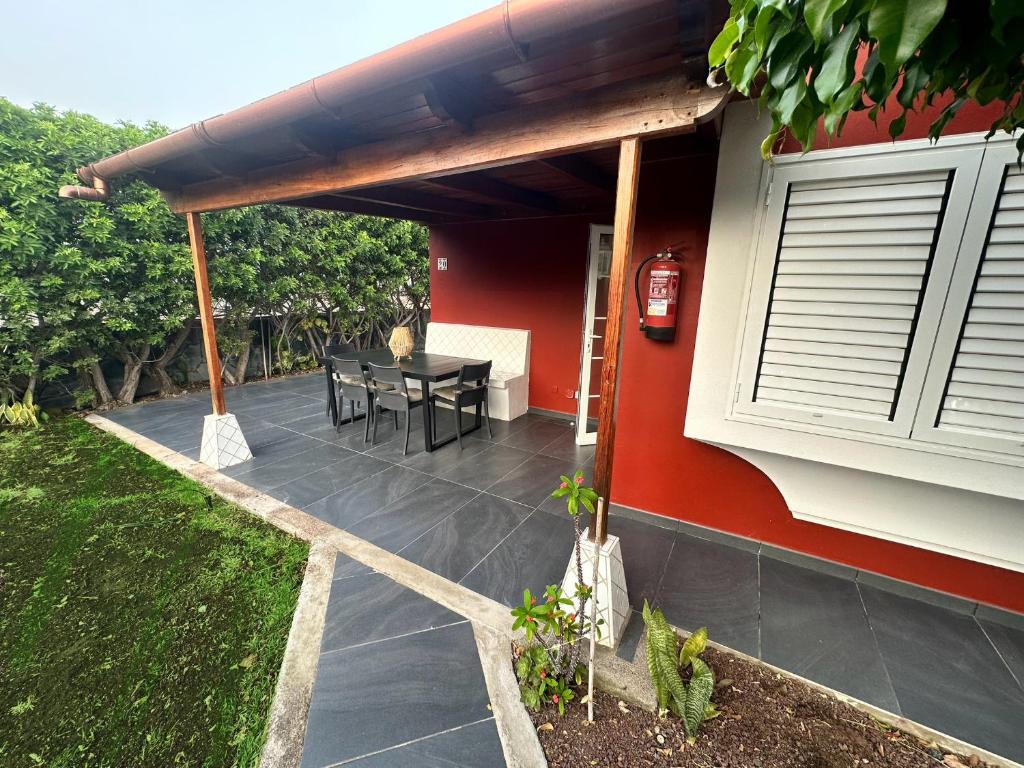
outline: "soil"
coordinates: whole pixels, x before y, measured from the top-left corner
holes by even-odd
[[[716,673],[717,687],[712,700],[722,714],[703,725],[694,744],[687,744],[681,721],[672,716],[663,718],[600,691],[595,694],[595,722],[587,722],[587,705],[578,703],[586,691],[580,691],[563,718],[553,706],[531,715],[551,768],[658,766],[668,768],[842,768],[869,766],[888,768],[976,768],[987,764],[977,758],[947,753],[804,684],[749,661],[710,648],[702,655]]]

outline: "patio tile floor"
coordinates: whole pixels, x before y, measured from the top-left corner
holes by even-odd
[[[647,599],[663,608],[670,622],[688,631],[707,624],[713,640],[1010,758],[1024,762],[1024,618],[693,525],[613,506],[610,532],[621,537],[633,609]],[[481,430],[466,438],[462,454],[453,443],[430,455],[423,452],[420,414],[413,412],[408,456],[401,454],[401,431],[382,421],[375,449],[363,444],[363,421],[336,430],[326,421],[322,373],[230,388],[226,398],[251,442],[254,459],[224,473],[304,508],[307,512],[507,605],[519,603],[525,586],[535,591],[561,580],[572,543],[571,527],[560,504],[546,498],[559,476],[580,468],[592,472],[593,449],[575,447],[569,424],[531,414],[510,423],[494,421],[494,439]],[[478,666],[464,671],[467,658],[477,659],[469,623],[416,630],[390,624],[390,613],[408,613],[413,625],[446,623],[430,608],[410,610],[398,585],[370,589],[380,577],[359,563],[340,556],[331,600],[355,599],[377,609],[381,626],[362,618],[356,631],[335,621],[328,628],[310,722],[303,766],[323,766],[353,759],[358,766],[502,765],[501,753]],[[210,401],[204,392],[110,412],[108,418],[194,458]],[[400,707],[370,701],[375,692],[391,686],[401,687]],[[634,612],[620,654],[638,642],[643,624]],[[402,660],[425,654],[429,660],[412,680]],[[439,433],[452,428],[440,413]]]

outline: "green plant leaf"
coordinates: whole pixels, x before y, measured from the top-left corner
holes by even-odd
[[[708,632],[707,627],[702,627],[689,636],[684,643],[680,653],[679,664],[684,669],[691,663],[692,659],[700,655],[706,649],[708,638]]]
[[[806,84],[803,79],[797,79],[781,93],[775,108],[778,120],[783,124],[792,124],[794,113],[804,100],[808,93]]]
[[[868,29],[871,36],[878,40],[879,58],[886,71],[887,76],[894,79],[901,68],[918,49],[943,17],[947,4],[946,0],[875,0],[868,16]]]
[[[749,95],[752,82],[760,66],[760,58],[755,49],[749,46],[735,47],[726,60],[725,67],[726,75],[730,83],[738,90],[745,95]]]
[[[696,655],[692,660],[693,671],[687,691],[687,697],[683,720],[686,732],[689,739],[695,738],[697,731],[704,720],[706,709],[709,704],[714,687],[714,675],[709,666]]]
[[[849,0],[805,0],[803,12],[804,18],[815,42],[816,46],[821,44],[825,29],[832,17]]]
[[[822,66],[814,78],[814,88],[818,98],[823,103],[828,104],[849,82],[852,74],[857,41],[860,29],[860,22],[855,20],[845,26],[841,33],[834,38],[827,48]]]
[[[824,119],[824,127],[829,136],[835,136],[840,131],[849,112],[853,109],[860,99],[863,87],[862,80],[853,83],[841,92],[827,109]]]
[[[798,77],[802,80],[806,73],[806,69],[801,70],[801,59],[811,49],[812,41],[799,30],[794,30],[781,39],[770,54],[771,58],[768,63],[768,73],[769,81],[774,88],[780,91],[784,90],[789,83]]]
[[[740,30],[735,20],[730,18],[716,37],[709,49],[708,56],[709,64],[712,68],[721,66],[724,63],[727,56],[738,39]]]

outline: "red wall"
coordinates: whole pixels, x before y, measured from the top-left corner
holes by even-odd
[[[430,228],[431,281],[431,318],[435,321],[527,329],[531,331],[530,406],[565,413],[575,413],[574,393],[578,385],[586,268],[590,218],[566,217],[560,218],[439,226]],[[437,257],[448,257],[447,272],[436,271]]]
[[[686,255],[678,337],[672,344],[647,342],[630,322],[624,335],[617,436],[613,474],[613,501],[821,557],[976,600],[1024,612],[1024,575],[916,548],[796,520],[769,479],[756,468],[728,452],[682,436],[691,371],[717,160],[709,156],[645,165],[641,171],[634,262],[668,245],[682,246]],[[525,327],[532,329],[531,406],[571,412],[574,406],[567,397],[577,385],[588,220],[553,219],[543,222],[493,223],[436,227],[431,232],[431,257],[448,256],[449,272],[432,272],[432,315],[440,321]],[[852,116],[843,141],[848,144],[884,141],[863,114]],[[953,127],[960,132],[987,129],[989,116],[981,110],[964,110]],[[912,123],[918,135],[926,133],[927,120]],[[635,300],[629,296],[628,318],[636,317]]]

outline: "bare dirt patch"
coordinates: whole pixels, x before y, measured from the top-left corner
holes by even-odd
[[[605,767],[724,768],[847,768],[871,766],[886,768],[974,768],[987,765],[976,757],[953,755],[871,717],[807,685],[778,674],[765,667],[710,648],[703,654],[719,681],[713,699],[722,716],[704,724],[694,744],[687,744],[682,722],[673,717],[663,718],[601,692],[595,696],[595,723],[586,721],[586,705],[577,703],[586,691],[581,692],[562,718],[553,706],[531,715],[551,768]]]

